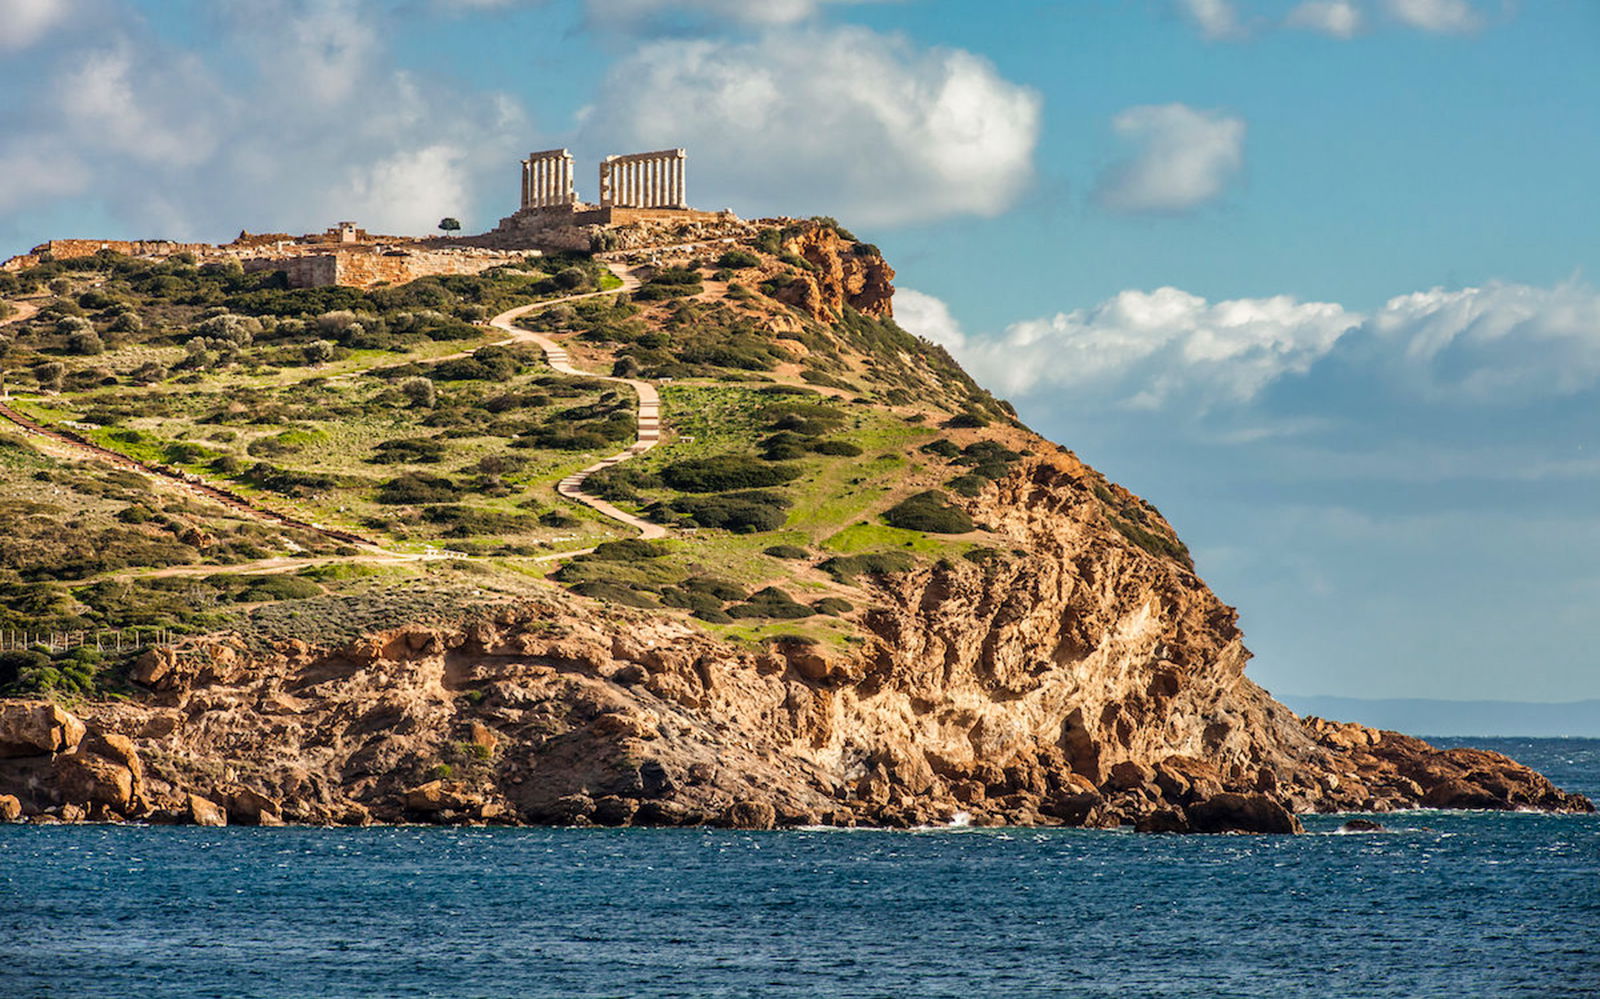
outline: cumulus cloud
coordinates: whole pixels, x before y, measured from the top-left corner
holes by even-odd
[[[1583,283],[1571,282],[1548,289],[1504,282],[1457,290],[1437,288],[1393,298],[1367,324],[1375,347],[1412,392],[1427,398],[1479,403],[1514,404],[1552,396],[1568,396],[1600,386],[1600,293]]]
[[[1243,168],[1246,125],[1243,119],[1217,111],[1201,111],[1180,103],[1132,107],[1120,113],[1111,121],[1115,133],[1138,148],[1132,157],[1113,166],[1099,178],[1095,194],[1101,205],[1116,211],[1139,213],[1183,213],[1219,197]]]
[[[1439,33],[1465,33],[1477,30],[1483,22],[1479,11],[1466,0],[1385,0],[1385,5],[1390,16],[1404,24],[1425,31]]]
[[[33,45],[56,27],[65,24],[75,7],[73,0],[0,0],[0,51],[17,51]]]
[[[1211,302],[1173,287],[1123,292],[1097,306],[1015,323],[997,337],[980,339],[944,330],[940,310],[920,301],[908,314],[896,296],[897,321],[907,330],[947,344],[980,381],[1019,395],[1065,389],[1076,397],[1140,409],[1159,408],[1180,400],[1197,409],[1249,402],[1276,378],[1304,372],[1362,319],[1333,303],[1301,303],[1288,296]]]
[[[1419,403],[1506,407],[1600,391],[1600,291],[1578,281],[1547,288],[1501,282],[1455,290],[1438,288],[1395,297],[1370,315],[1327,302],[1301,302],[1288,296],[1212,302],[1172,287],[1125,291],[1096,306],[1014,323],[995,337],[966,334],[941,300],[919,292],[900,292],[895,299],[897,319],[905,329],[947,346],[980,381],[1016,395],[1060,393],[1087,406],[1117,405],[1135,409],[1180,409],[1195,413],[1256,403],[1272,385],[1292,376],[1313,375],[1334,358],[1372,392],[1385,385],[1393,397]]]
[[[1237,38],[1244,34],[1237,11],[1231,0],[1178,0],[1179,7],[1200,29],[1206,38],[1214,40]]]
[[[937,344],[953,350],[966,346],[966,338],[958,322],[945,302],[937,297],[907,288],[900,288],[894,293],[893,305],[896,323],[904,329]]]
[[[90,197],[136,234],[213,239],[230,235],[222,226],[305,231],[351,216],[374,231],[428,232],[443,214],[469,218],[478,179],[504,171],[527,140],[525,118],[515,103],[500,95],[465,95],[421,82],[391,64],[372,10],[352,1],[260,0],[222,8],[210,26],[217,33],[209,45],[223,60],[259,71],[223,76],[189,53],[164,46],[131,18],[109,18],[84,47],[70,52],[55,74],[35,82],[40,94],[0,140],[7,184],[0,188],[0,209],[39,208],[41,197]]]
[[[1035,92],[1002,79],[988,61],[960,49],[919,49],[904,39],[857,28],[772,30],[754,39],[667,39],[646,44],[612,68],[582,129],[584,144],[599,149],[691,148],[690,202],[710,208],[728,205],[745,212],[824,212],[864,225],[889,225],[964,214],[995,215],[1010,206],[1030,181],[1042,103]]]
[[[1346,39],[1352,38],[1363,29],[1365,21],[1362,10],[1350,0],[1306,0],[1290,12],[1285,23],[1290,27],[1315,31],[1335,38]]]

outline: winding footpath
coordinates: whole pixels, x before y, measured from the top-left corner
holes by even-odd
[[[307,530],[360,549],[363,554],[352,556],[283,556],[235,566],[204,565],[168,566],[143,575],[168,576],[209,574],[220,570],[255,571],[294,569],[329,562],[402,562],[471,557],[460,553],[436,551],[417,553],[395,551],[353,532],[316,524],[268,507],[185,471],[139,460],[104,447],[68,429],[42,424],[7,405],[0,393],[0,418],[67,454],[150,475],[190,495],[215,502],[241,514],[282,527]],[[639,402],[636,442],[628,448],[566,478],[557,485],[557,493],[640,531],[643,538],[660,538],[669,534],[663,526],[646,521],[582,490],[582,482],[593,473],[649,450],[660,441],[659,395],[653,385],[644,381],[590,373],[574,367],[566,350],[547,336],[514,327],[511,322],[527,312],[577,300],[635,290],[642,283],[619,266],[606,264],[623,283],[619,288],[563,296],[510,309],[491,319],[487,325],[508,335],[483,347],[532,342],[541,348],[550,367],[560,373],[626,384],[636,392]],[[0,323],[4,325],[26,319],[38,310],[36,302],[17,302],[23,308]],[[540,560],[570,557],[593,549],[541,555]],[[452,356],[467,356],[481,347]]]
[[[646,539],[663,538],[669,533],[665,527],[621,510],[612,504],[583,490],[583,483],[590,475],[650,450],[660,442],[660,400],[656,388],[647,381],[587,372],[573,366],[568,351],[545,335],[513,326],[514,320],[528,312],[575,299],[612,292],[598,292],[516,307],[489,319],[489,325],[506,333],[507,337],[494,344],[533,343],[541,348],[550,367],[560,373],[628,385],[637,394],[638,405],[636,442],[627,448],[561,480],[556,487],[559,495],[592,508],[605,516],[634,528]],[[639,286],[638,280],[625,271],[613,269],[624,285],[616,291],[630,291]]]

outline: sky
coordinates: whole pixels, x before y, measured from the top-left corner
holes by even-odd
[[[1206,581],[1241,613],[1257,681],[1280,694],[1568,701],[1600,695],[1600,196],[1600,3],[1587,0],[847,0],[0,0],[0,258],[61,236],[227,240],[240,230],[304,232],[350,218],[375,231],[425,233],[447,214],[479,232],[515,209],[520,156],[565,145],[578,157],[579,196],[594,198],[594,161],[607,153],[685,146],[691,203],[750,216],[829,214],[881,247],[898,272],[897,317],[907,329],[946,345],[980,381],[1014,402],[1026,422],[1156,504],[1185,538]]]

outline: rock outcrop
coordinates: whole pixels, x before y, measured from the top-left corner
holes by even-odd
[[[825,321],[840,315],[846,306],[868,315],[891,316],[894,271],[875,247],[843,238],[833,226],[814,222],[800,222],[784,230],[788,235],[781,244],[783,251],[806,262],[811,270],[795,275],[793,281],[774,292],[779,300],[808,312],[814,318]]]

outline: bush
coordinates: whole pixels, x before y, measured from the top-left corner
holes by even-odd
[[[104,344],[99,334],[92,329],[71,333],[67,339],[67,348],[70,353],[81,356],[88,356],[102,354],[105,349]]]
[[[760,258],[754,254],[744,250],[730,250],[722,255],[717,262],[717,266],[724,269],[736,270],[759,266]]]
[[[962,534],[973,530],[975,525],[971,518],[963,511],[951,505],[943,491],[929,490],[907,498],[885,512],[884,519],[891,526],[909,530],[945,534]]]
[[[702,594],[724,601],[741,601],[747,598],[748,592],[736,583],[716,577],[706,576],[699,576],[686,579],[680,585],[686,591],[693,594]]]
[[[812,608],[797,602],[785,591],[776,587],[767,587],[751,595],[746,602],[727,608],[726,613],[733,618],[761,618],[794,619],[812,616],[816,613]]]
[[[786,520],[786,511],[793,503],[778,493],[757,490],[715,495],[685,497],[673,500],[667,506],[674,511],[687,516],[699,527],[720,528],[743,534],[777,530]]]
[[[434,408],[437,402],[437,390],[434,382],[424,377],[414,376],[401,381],[398,389],[413,407],[429,409]]]
[[[944,421],[941,426],[951,429],[977,429],[990,425],[988,420],[974,413],[967,412],[956,415]]]
[[[915,565],[915,560],[905,552],[893,551],[831,557],[818,566],[841,582],[850,582],[859,574],[880,575],[895,574],[910,571]]]
[[[770,463],[745,455],[726,454],[703,458],[687,459],[673,463],[662,470],[662,480],[670,487],[684,492],[705,493],[741,489],[756,489],[783,484],[800,477],[800,469],[792,465],[781,463]]]
[[[790,560],[805,560],[811,558],[809,550],[799,546],[783,544],[771,546],[765,549],[763,553],[774,558]]]
[[[421,473],[411,472],[396,477],[381,485],[376,497],[378,503],[397,505],[446,503],[458,498],[461,490],[448,479]]]
[[[647,591],[635,590],[619,584],[601,581],[590,581],[576,584],[571,587],[572,592],[588,597],[622,605],[640,608],[651,608],[659,606],[657,599]]]
[[[863,452],[860,447],[850,442],[838,440],[821,440],[811,444],[808,449],[815,453],[832,456],[860,456]]]
[[[845,599],[834,597],[826,597],[812,604],[814,610],[822,614],[833,616],[840,616],[854,610],[854,605]]]
[[[280,600],[304,599],[320,595],[324,591],[315,581],[298,576],[285,574],[281,575],[243,577],[246,587],[234,597],[237,602],[260,602]]]
[[[633,562],[661,557],[670,553],[668,549],[640,539],[624,539],[600,543],[587,557],[591,560],[619,562]]]
[[[372,464],[436,463],[443,460],[447,452],[447,447],[440,441],[427,438],[404,438],[384,441],[376,446],[374,456],[367,460]]]

